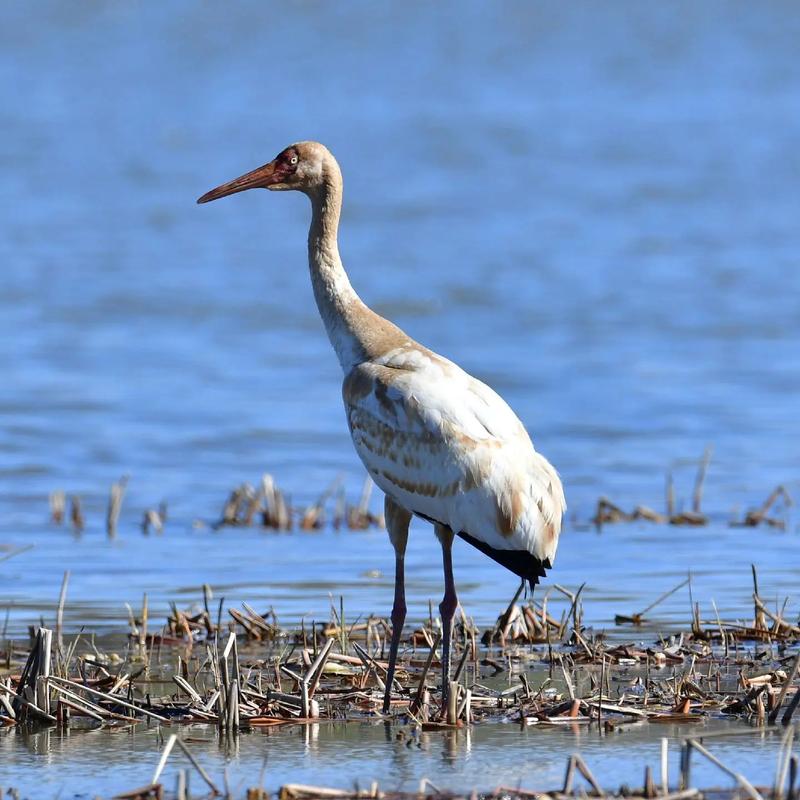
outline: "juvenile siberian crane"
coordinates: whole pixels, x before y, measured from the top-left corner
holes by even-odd
[[[395,587],[390,654],[383,711],[388,712],[399,643],[405,618],[404,559],[411,515],[430,521],[442,548],[445,590],[440,609],[443,638],[442,697],[445,701],[450,681],[451,629],[457,603],[450,552],[456,534],[533,586],[553,563],[566,504],[557,471],[535,449],[523,425],[501,397],[448,360],[424,347],[365,305],[353,289],[340,259],[337,238],[342,199],[342,175],[336,160],[322,144],[302,141],[283,150],[274,160],[201,196],[200,204],[252,188],[301,191],[309,197],[313,209],[307,248],[313,291],[325,328],[344,372],[343,398],[354,447],[372,478],[385,494],[385,520],[396,559]]]

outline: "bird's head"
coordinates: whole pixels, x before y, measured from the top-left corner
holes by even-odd
[[[286,148],[270,162],[211,190],[198,199],[197,203],[204,203],[253,188],[262,188],[279,191],[288,190],[298,190],[308,194],[313,194],[331,180],[334,173],[338,173],[338,164],[325,146],[317,142],[306,141],[296,143]]]

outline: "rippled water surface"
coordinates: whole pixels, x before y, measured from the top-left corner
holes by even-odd
[[[660,776],[660,741],[646,725],[603,739],[578,727],[540,729],[490,723],[474,727],[471,731],[426,734],[398,740],[396,729],[379,723],[349,722],[293,727],[241,735],[237,746],[226,746],[209,727],[182,728],[181,737],[218,782],[227,765],[230,785],[243,797],[245,788],[259,785],[263,769],[263,785],[272,790],[284,783],[306,783],[310,778],[338,788],[368,787],[375,780],[383,790],[416,791],[424,777],[438,786],[522,787],[543,790],[562,786],[566,761],[572,752],[580,752],[595,774],[616,787],[623,783],[641,787],[645,762]],[[90,787],[111,784],[108,765],[113,760],[113,785],[134,788],[150,780],[164,742],[154,729],[143,728],[130,733],[110,734],[104,731],[75,731],[66,736],[52,731],[26,736],[12,733],[0,735],[0,758],[12,758],[23,777],[21,784],[30,791],[34,785],[43,797],[67,796],[94,797]],[[733,764],[760,785],[772,782],[781,734],[752,732],[737,736],[706,739],[706,743],[725,763]],[[670,741],[670,782],[677,784],[679,744],[690,730],[678,726],[651,726]],[[727,785],[719,770],[696,756],[691,776],[698,785]],[[174,756],[166,773],[169,786],[177,769],[191,769],[187,760]],[[703,734],[722,733],[741,726],[718,722],[703,726]],[[201,795],[205,787],[197,773],[190,775],[192,787]],[[66,764],[72,775],[63,774]]]
[[[797,613],[798,517],[779,511],[787,530],[729,528],[780,483],[799,494],[800,388],[800,60],[800,11],[792,4],[553,4],[348,6],[336,4],[196,4],[176,1],[155,4],[7,2],[0,27],[0,183],[2,190],[0,309],[0,557],[32,544],[31,549],[0,562],[0,626],[16,638],[41,617],[51,622],[64,569],[71,572],[65,622],[69,630],[123,631],[128,603],[148,592],[153,618],[198,600],[204,581],[227,600],[274,607],[283,622],[328,616],[329,596],[343,594],[351,613],[385,613],[391,602],[392,552],[381,531],[280,534],[211,528],[231,487],[270,471],[298,507],[310,503],[340,474],[353,500],[364,480],[341,412],[339,368],[316,315],[305,265],[306,200],[253,192],[200,208],[193,202],[204,190],[272,158],[286,143],[307,137],[325,141],[339,158],[347,183],[340,245],[353,282],[365,300],[432,348],[452,358],[505,395],[564,478],[570,510],[552,582],[586,587],[586,619],[596,627],[612,627],[614,613],[638,611],[692,570],[694,599],[732,618],[751,610],[750,563],[758,567],[762,593]],[[457,788],[489,785],[512,764],[562,763],[575,737],[495,726],[476,730],[454,758],[438,736],[402,765],[380,727],[268,736],[277,776],[314,781],[341,774],[343,746],[353,761],[351,773],[411,785],[422,773]],[[77,792],[80,775],[94,775],[93,792],[145,782],[158,746],[150,733],[118,740],[90,734],[93,748],[71,746],[84,735],[27,739],[12,733],[0,737],[0,782],[31,786],[16,767],[38,765],[36,780]],[[700,529],[635,524],[596,531],[587,523],[603,493],[628,509],[640,503],[663,509],[665,473],[673,469],[678,505],[689,508],[697,459],[708,444],[715,448],[703,499],[712,524]],[[514,577],[460,543],[454,562],[464,607],[481,623],[491,622],[515,589]],[[438,548],[426,524],[415,524],[408,560],[410,615],[420,619],[441,592]],[[80,537],[48,524],[47,495],[58,488],[81,496],[88,527]],[[125,473],[131,477],[116,541],[105,538],[104,516],[109,484]],[[629,768],[612,741],[583,742],[611,778]],[[690,601],[683,590],[658,607],[655,629],[686,621]],[[248,776],[262,760],[265,737],[244,738],[234,771]],[[164,500],[170,513],[163,536],[141,536],[142,513]],[[514,772],[525,784],[552,784],[556,771]],[[630,735],[653,761],[658,742]],[[107,756],[120,765],[113,775],[100,768]]]

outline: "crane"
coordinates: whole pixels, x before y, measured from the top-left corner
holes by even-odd
[[[533,586],[553,564],[566,505],[561,480],[552,465],[536,451],[523,424],[499,395],[452,362],[415,341],[395,325],[369,308],[354,291],[339,255],[338,236],[343,187],[341,169],[330,151],[319,142],[305,141],[288,146],[272,161],[207,192],[196,202],[204,203],[253,188],[302,191],[311,201],[312,217],[308,238],[308,257],[313,291],[321,317],[344,374],[342,394],[354,448],[372,478],[385,494],[385,524],[395,552],[395,581],[390,652],[382,713],[389,711],[398,650],[406,615],[405,582],[405,554],[412,515],[431,522],[441,546],[445,590],[439,608],[442,625],[442,703],[446,703],[450,681],[452,624],[458,602],[452,567],[452,544],[458,536]]]

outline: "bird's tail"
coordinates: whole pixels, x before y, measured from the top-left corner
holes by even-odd
[[[542,560],[526,550],[516,550],[493,548],[482,541],[462,531],[457,535],[524,580],[528,582],[531,588],[539,582],[539,578],[546,575],[545,569],[552,567],[549,557]]]

